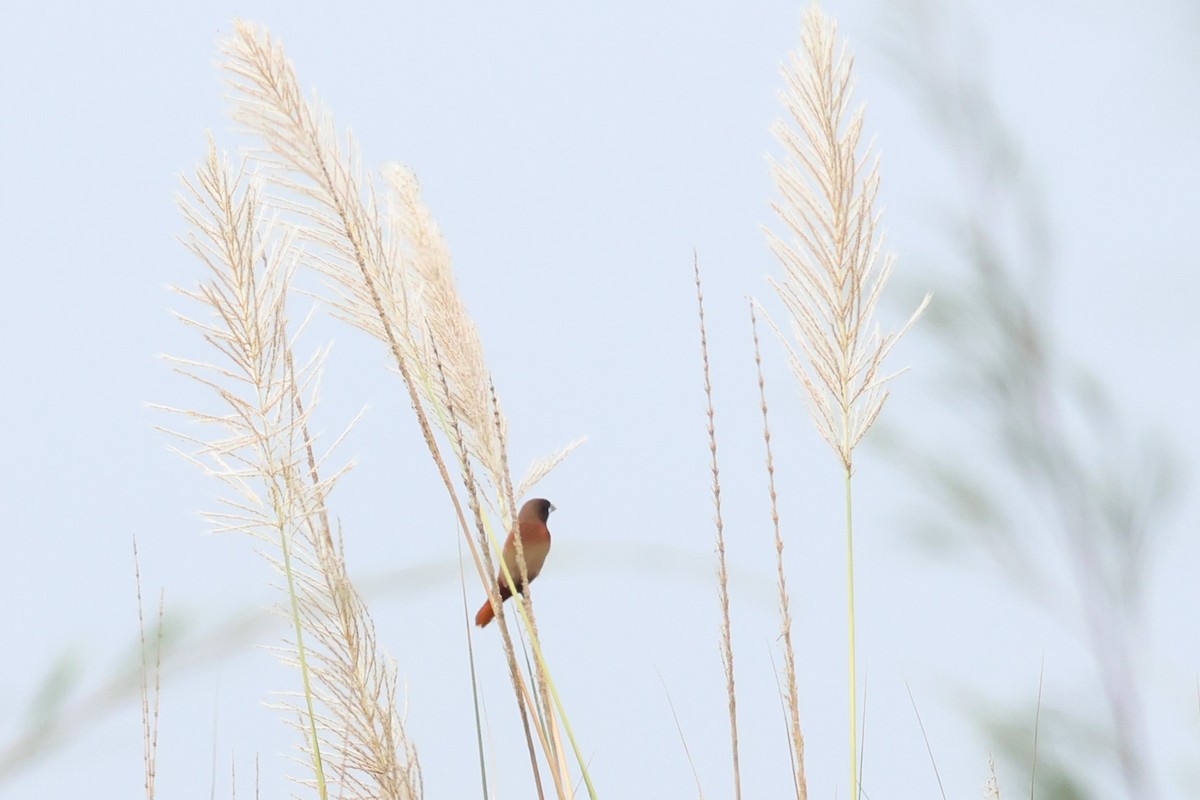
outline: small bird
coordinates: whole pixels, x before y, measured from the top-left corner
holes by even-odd
[[[551,545],[551,537],[547,522],[550,512],[555,511],[555,506],[545,499],[538,498],[527,501],[522,507],[518,515],[518,528],[529,581],[535,579],[541,570]],[[502,559],[513,579],[518,585],[518,592],[522,589],[520,567],[518,563],[514,534],[510,533],[503,548]],[[474,621],[478,627],[486,627],[496,615],[488,598],[477,613]],[[514,595],[502,570],[497,578],[499,596],[502,602]]]

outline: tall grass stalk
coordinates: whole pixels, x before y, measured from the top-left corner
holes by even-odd
[[[940,795],[943,800],[947,800],[947,797],[930,741],[917,705],[911,690],[906,681],[906,689],[923,739],[938,786]]]
[[[482,800],[489,800],[489,795],[483,735],[483,728],[475,657],[471,627],[470,606],[466,591],[467,583],[463,565],[462,544],[460,539],[458,545],[458,563],[463,615],[464,637],[471,680],[472,696],[472,707],[476,730],[477,755],[479,760]]]
[[[163,639],[164,595],[160,592],[155,638],[153,671],[154,681],[151,689],[149,677],[151,671],[147,661],[148,655],[140,573],[140,564],[136,536],[133,540],[133,552],[138,621],[140,653],[138,664],[141,703],[144,756],[144,787],[146,800],[154,800],[156,793],[157,750],[159,726]]]
[[[697,254],[694,253],[694,277],[697,301],[703,374],[706,403],[706,428],[708,437],[716,535],[716,547],[718,558],[718,594],[721,611],[721,652],[726,680],[735,798],[740,799],[741,793],[736,694],[730,613],[729,608],[728,574],[722,510],[720,478],[715,431],[715,421],[701,279]]]
[[[463,429],[455,412],[453,396],[449,391],[445,367],[434,342],[431,348],[435,367],[447,399],[446,407],[433,406],[442,427],[450,430],[453,449],[459,464],[467,494],[468,504],[476,521],[479,541],[488,570],[492,569],[492,553],[500,554],[501,550],[487,517],[483,511],[471,459],[468,452]],[[535,710],[535,727],[543,750],[549,752],[549,744],[541,725],[536,723],[541,715],[516,661],[516,651],[501,611],[497,615],[510,674],[518,700],[518,709],[531,766],[531,771],[538,797],[545,798],[530,723],[529,712],[531,708]],[[465,535],[466,542],[471,546],[477,567],[480,560],[474,541],[470,535]],[[497,603],[498,597],[493,598],[494,589],[490,581],[487,585],[490,599]],[[452,484],[447,483],[447,488],[457,503]],[[508,572],[503,558],[496,558],[501,567]],[[472,677],[472,691],[477,692],[479,688]],[[469,634],[470,617],[468,609],[466,613]],[[436,442],[430,438],[431,448],[436,449]],[[440,459],[440,453],[434,452],[435,461]],[[469,644],[468,655],[472,657],[472,648]],[[483,763],[482,748],[479,756]]]
[[[795,658],[792,637],[792,622],[784,562],[784,541],[781,533],[768,407],[755,310],[755,304],[751,301],[749,309],[761,413],[763,420],[763,434],[769,498],[775,548],[780,610],[780,635],[784,649],[784,676],[786,681],[785,704],[788,727],[794,786],[798,800],[807,800],[807,787],[804,756],[804,740],[800,726],[798,693]]]
[[[677,731],[695,783],[699,800],[704,800],[703,788],[679,718],[668,688],[660,672],[659,678],[664,690],[673,719],[676,725]]]
[[[878,158],[861,145],[864,110],[850,111],[853,59],[844,43],[839,48],[836,25],[814,1],[804,16],[801,48],[791,54],[782,71],[785,85],[781,98],[788,116],[774,127],[784,151],[784,160],[771,164],[780,199],[772,204],[788,238],[767,231],[771,247],[783,266],[784,278],[770,281],[786,308],[792,338],[773,326],[787,346],[789,360],[818,431],[838,456],[844,474],[846,526],[849,678],[850,797],[858,800],[860,783],[858,758],[852,481],[854,450],[882,410],[891,376],[882,371],[883,362],[892,347],[925,308],[928,296],[898,333],[881,334],[872,316],[892,267],[893,257],[883,251],[883,237],[874,205],[880,185]]]

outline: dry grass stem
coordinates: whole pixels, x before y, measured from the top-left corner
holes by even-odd
[[[460,539],[458,543],[458,564],[463,617],[464,641],[466,647],[472,688],[472,707],[476,730],[476,746],[480,770],[481,792],[483,800],[489,800],[487,763],[484,745],[482,710],[476,668],[476,663],[471,626],[470,605],[467,594],[467,583],[463,561],[462,544]],[[532,742],[528,746],[532,750]],[[524,729],[528,732],[527,724]]]
[[[161,681],[161,669],[164,610],[164,595],[160,593],[155,639],[153,672],[154,680],[152,689],[149,682],[150,669],[147,663],[148,652],[145,635],[146,631],[141,588],[140,565],[136,537],[132,541],[138,614],[140,653],[139,664],[139,683],[141,698],[142,726],[144,753],[144,787],[147,800],[153,800],[156,795],[156,777]]]
[[[792,622],[783,556],[784,544],[780,527],[770,426],[755,309],[755,304],[750,302],[750,316],[761,411],[763,420],[763,434],[771,516],[775,548],[780,608],[780,624],[784,653],[784,669],[786,684],[786,712],[789,724],[789,738],[794,771],[793,778],[798,800],[806,800],[807,794],[804,755],[804,741],[800,725],[799,706],[795,659],[792,638]]]
[[[931,745],[915,700],[912,694],[911,689],[906,682],[906,689],[917,720],[918,724],[937,782],[941,797],[946,800],[946,795]]]
[[[478,488],[463,432],[454,409],[452,396],[447,391],[448,405],[446,410],[453,448],[459,464],[467,494],[468,505],[475,519],[478,542],[466,535],[478,563],[480,551],[489,574],[494,574],[493,551],[497,556],[496,561],[503,565],[499,550],[494,545],[481,504]],[[529,709],[537,705],[516,659],[516,650],[503,615],[503,607],[495,581],[488,580],[485,585],[489,599],[496,613],[496,619],[501,635],[510,676],[516,696],[536,791],[539,798],[545,798],[530,723]],[[550,746],[542,726],[536,718],[534,724],[543,752],[549,752]],[[435,368],[440,379],[445,381],[445,374],[435,342],[432,347]]]
[[[714,412],[701,280],[697,254],[694,254],[694,275],[698,308],[700,339],[706,406],[706,426],[709,443],[717,553],[718,557],[718,592],[721,611],[721,650],[727,688],[735,798],[741,798],[740,768],[737,723],[736,693],[729,605],[728,579],[723,522]]]
[[[989,753],[988,762],[988,778],[984,787],[984,800],[1000,800],[1001,796],[995,765],[993,757]]]
[[[695,782],[699,800],[704,800],[703,788],[680,721],[668,688],[660,673],[659,677],[668,701],[669,707],[679,735],[681,744],[683,748]]]
[[[597,794],[578,743],[575,737],[543,655],[530,595],[528,569],[524,554],[522,536],[513,535],[518,569],[524,590],[519,594],[517,602],[525,621],[535,658],[539,706],[553,746],[547,753],[560,794],[572,785],[559,725],[559,719],[565,728],[584,783],[591,798],[596,798]],[[507,436],[503,435],[504,425],[494,384],[489,380],[489,392],[495,425],[498,433],[500,463],[507,499],[506,508],[516,509],[507,454]],[[545,463],[558,463],[573,449],[572,445],[559,454],[551,457]],[[511,519],[510,532],[517,535],[517,520]],[[512,584],[512,577],[505,566],[506,579]]]
[[[503,508],[508,510],[509,533],[514,543],[519,582],[514,584],[505,567],[506,579],[510,586],[518,585],[524,588],[516,596],[516,603],[519,608],[535,654],[535,668],[527,670],[535,676],[536,691],[534,696],[537,712],[549,738],[548,759],[559,795],[568,792],[572,783],[557,723],[557,717],[550,701],[548,672],[540,647],[540,641],[532,599],[531,583],[523,543],[515,513],[517,508],[508,461],[506,424],[503,417],[494,384],[489,375],[487,388],[497,445],[499,489]],[[581,756],[579,762],[582,768],[584,762]]]

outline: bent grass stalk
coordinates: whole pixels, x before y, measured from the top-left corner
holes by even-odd
[[[434,410],[443,428],[452,431],[451,441],[464,479],[469,505],[476,521],[484,562],[491,575],[493,551],[500,564],[504,562],[491,530],[490,522],[482,510],[472,464],[466,446],[461,424],[454,410],[453,395],[445,388],[447,400],[445,408],[435,405]],[[536,707],[517,664],[509,630],[499,610],[497,624],[501,634],[512,681],[518,698],[518,710],[520,715],[538,798],[545,798],[530,727],[528,707]],[[446,372],[435,342],[432,348],[435,368],[444,388],[447,384]],[[489,599],[497,609],[501,607],[497,589],[489,577],[485,584]],[[536,716],[534,727],[544,751],[549,752],[549,742]],[[477,567],[480,563],[480,555],[473,537],[465,536],[472,551]],[[470,636],[470,622],[468,609],[468,639]],[[473,691],[477,691],[477,687],[473,680]]]
[[[584,781],[593,800],[597,797],[585,760],[575,738],[542,651],[529,590],[530,582],[518,523],[514,516],[511,529],[518,534],[514,538],[518,569],[524,589],[519,604],[535,655],[539,685],[538,697],[541,701],[554,746],[554,759],[552,763],[561,773],[557,781],[565,790],[571,783],[557,722],[561,717]],[[489,376],[488,390],[497,436],[503,486],[509,509],[516,510],[516,505],[508,463],[507,440],[494,383]],[[503,558],[498,558],[505,570],[507,580],[512,581]],[[546,693],[553,697],[555,708],[551,709]],[[493,538],[493,547],[498,543]]]
[[[531,631],[530,640],[534,650],[539,679],[546,684],[565,727],[585,783],[592,798],[597,797],[588,769],[572,730],[541,650],[531,606],[525,593],[518,593],[515,598],[519,614],[527,630]],[[446,409],[449,423],[455,434],[454,439],[464,472],[468,477],[467,485],[472,507],[479,516],[482,528],[485,532],[489,553],[493,553],[509,586],[515,585],[514,578],[501,554],[502,546],[487,517],[481,514],[474,488],[470,461],[466,456],[460,427],[450,402]],[[555,715],[543,699],[539,703],[522,679],[517,687],[527,704],[540,711],[534,721],[534,727],[546,752],[562,753],[562,747],[558,739]],[[494,580],[487,583],[489,598],[497,612],[497,619],[504,636],[510,635],[503,618],[504,605],[500,600]],[[550,763],[558,768],[553,774],[560,796],[564,796],[569,778],[561,758],[554,758]],[[518,570],[523,579],[522,584],[528,592],[528,569],[524,557],[521,539],[518,535],[515,539]],[[439,375],[444,383],[446,376],[435,345],[433,350]],[[578,443],[574,443],[550,458],[553,463],[560,461]],[[535,779],[540,797],[542,792],[535,761]],[[515,657],[515,648],[510,647],[505,649]],[[545,727],[550,728],[550,738],[546,736]],[[507,459],[502,450],[502,460],[506,463]],[[537,464],[531,474],[538,472]],[[525,735],[529,736],[528,722]],[[525,710],[523,705],[521,710],[524,717]],[[520,676],[519,670],[513,673]]]

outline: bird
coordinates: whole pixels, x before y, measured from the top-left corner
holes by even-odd
[[[550,501],[542,498],[528,500],[522,507],[517,517],[519,533],[529,582],[537,577],[541,570],[551,545],[551,537],[547,522],[550,513],[556,509]],[[514,533],[510,533],[503,548],[502,559],[520,592],[523,587],[520,567],[518,561]],[[475,624],[480,627],[486,627],[496,615],[488,598],[475,615]],[[502,569],[497,577],[498,591],[501,603],[511,597],[513,593]]]

